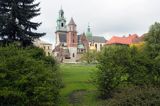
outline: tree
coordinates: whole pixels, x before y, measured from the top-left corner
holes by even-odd
[[[58,104],[59,96],[60,89],[62,85],[61,80],[59,69],[59,67],[57,63],[53,58],[49,57],[45,57],[45,54],[42,49],[37,48],[33,47],[22,48],[15,46],[11,45],[13,46],[1,47],[0,48],[0,59],[1,57],[0,66],[0,105],[3,106],[55,106]]]
[[[21,41],[23,45],[27,45],[32,43],[33,40],[42,36],[46,34],[44,33],[36,33],[35,30],[42,24],[40,23],[33,22],[30,20],[39,15],[40,15],[39,10],[40,12],[40,8],[36,8],[38,7],[40,3],[35,3],[35,0],[0,0],[0,20],[1,18],[0,25],[0,39],[8,43],[8,42]]]
[[[96,61],[97,56],[97,52],[95,51],[89,51],[91,50],[88,51],[82,55],[81,60],[87,62],[89,64]]]
[[[160,58],[159,59],[160,55],[160,23],[156,22],[155,24],[151,26],[149,31],[146,37],[145,38],[146,43],[145,52],[148,56],[151,61],[152,61],[152,65],[149,70],[150,70],[150,74],[152,78],[152,83],[155,85],[160,85],[160,62],[159,64]]]
[[[98,86],[98,88],[101,98],[107,98],[111,97],[114,90],[122,83],[127,81],[128,74],[127,73],[128,67],[130,62],[129,61],[130,56],[129,53],[129,47],[125,46],[108,46],[104,48],[104,49],[99,57],[98,62],[98,66],[97,66],[99,70],[97,71],[96,75],[97,75],[95,79],[96,79],[95,81]]]
[[[160,23],[158,23],[156,22],[155,24],[151,26],[149,31],[145,38],[145,40],[147,44],[147,50],[149,54],[150,58],[154,59],[159,55],[160,51]]]

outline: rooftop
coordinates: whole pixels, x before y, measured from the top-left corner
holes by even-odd
[[[141,41],[141,39],[139,38],[142,38],[137,35],[138,34],[133,34],[131,35],[130,33],[128,37],[122,37],[114,36],[106,43],[109,44],[122,44],[129,45],[133,43],[136,43]]]

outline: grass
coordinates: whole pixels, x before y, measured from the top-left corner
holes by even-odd
[[[92,103],[95,96],[96,87],[92,84],[91,79],[92,73],[96,70],[96,66],[94,65],[84,65],[66,64],[62,64],[61,67],[63,79],[64,84],[64,88],[61,91],[61,102],[60,106],[87,106],[85,105],[91,102]]]
[[[62,89],[61,90],[61,95],[60,102],[59,106],[115,106],[119,103],[125,104],[123,103],[128,103],[128,100],[130,100],[130,103],[135,102],[133,103],[137,103],[139,102],[133,100],[139,100],[143,102],[149,103],[147,102],[138,98],[139,96],[139,92],[141,92],[143,97],[148,98],[148,97],[144,91],[144,95],[141,88],[140,91],[139,91],[133,87],[128,86],[129,88],[121,87],[124,89],[119,89],[118,91],[114,93],[113,97],[109,99],[103,100],[97,98],[97,94],[96,91],[97,91],[96,87],[92,84],[91,79],[91,75],[92,77],[95,70],[96,72],[96,66],[94,65],[89,65],[71,64],[61,64],[62,75],[64,84],[64,88]],[[152,100],[154,104],[154,100],[159,100],[156,96],[154,97],[155,94],[153,93],[154,94]],[[152,89],[150,93],[152,94]],[[125,92],[130,91],[127,93]],[[130,99],[128,99],[129,97]],[[124,102],[123,100],[124,98]],[[134,90],[136,91],[133,91]],[[130,92],[131,91],[133,92]],[[133,98],[130,98],[131,97]]]

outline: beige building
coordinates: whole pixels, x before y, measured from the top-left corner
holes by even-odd
[[[106,44],[106,39],[104,37],[96,36],[91,36],[93,37],[88,37],[89,44],[89,48],[93,48],[94,47],[97,52],[101,51],[103,46]]]
[[[33,44],[37,47],[42,48],[45,52],[46,56],[52,56],[52,44],[48,43],[45,42],[40,40],[41,39],[36,39],[38,40],[35,40]]]

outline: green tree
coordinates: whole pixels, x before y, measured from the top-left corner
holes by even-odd
[[[35,30],[42,24],[40,23],[33,22],[30,20],[37,16],[41,14],[39,13],[40,9],[36,7],[40,6],[39,5],[39,3],[35,3],[35,0],[0,0],[0,34],[0,38],[3,42],[7,42],[21,41],[24,46],[27,45],[31,44],[33,40],[42,36],[46,34],[44,33],[36,33]]]
[[[53,106],[57,105],[59,97],[59,92],[62,85],[61,84],[61,78],[60,76],[59,67],[57,63],[53,58],[49,57],[45,57],[45,55],[42,49],[36,48],[34,47],[20,48],[16,46],[9,46],[5,47],[0,47],[0,59],[1,57],[0,66],[0,105],[3,106]]]
[[[148,56],[149,58],[152,62],[152,66],[149,68],[151,77],[152,77],[152,84],[156,85],[160,85],[160,63],[159,65],[160,57],[159,59],[160,55],[160,23],[158,23],[156,22],[155,24],[151,26],[149,31],[145,38],[146,44],[145,52]]]
[[[128,68],[129,64],[129,48],[126,46],[108,46],[104,48],[104,49],[99,57],[98,62],[98,66],[97,66],[99,70],[97,71],[96,82],[98,86],[98,89],[102,98],[106,98],[111,97],[114,90],[122,83],[127,81],[128,74],[127,73]]]
[[[153,59],[154,59],[159,55],[160,51],[160,23],[158,23],[156,22],[155,24],[151,26],[149,31],[145,38],[145,39],[147,46],[147,50],[149,54],[149,56]]]
[[[152,77],[149,76],[152,74],[149,74],[153,63],[152,62],[148,57],[143,50],[139,50],[139,49],[135,47],[131,47],[130,50],[129,55],[130,53],[130,61],[128,61],[128,67],[127,65],[128,69],[127,72],[129,76],[128,77],[128,83],[138,86],[144,86],[148,85],[152,83],[151,81]]]
[[[82,55],[81,60],[87,62],[88,64],[96,62],[97,58],[97,53],[98,55],[97,51],[89,51],[91,50],[88,51]]]

